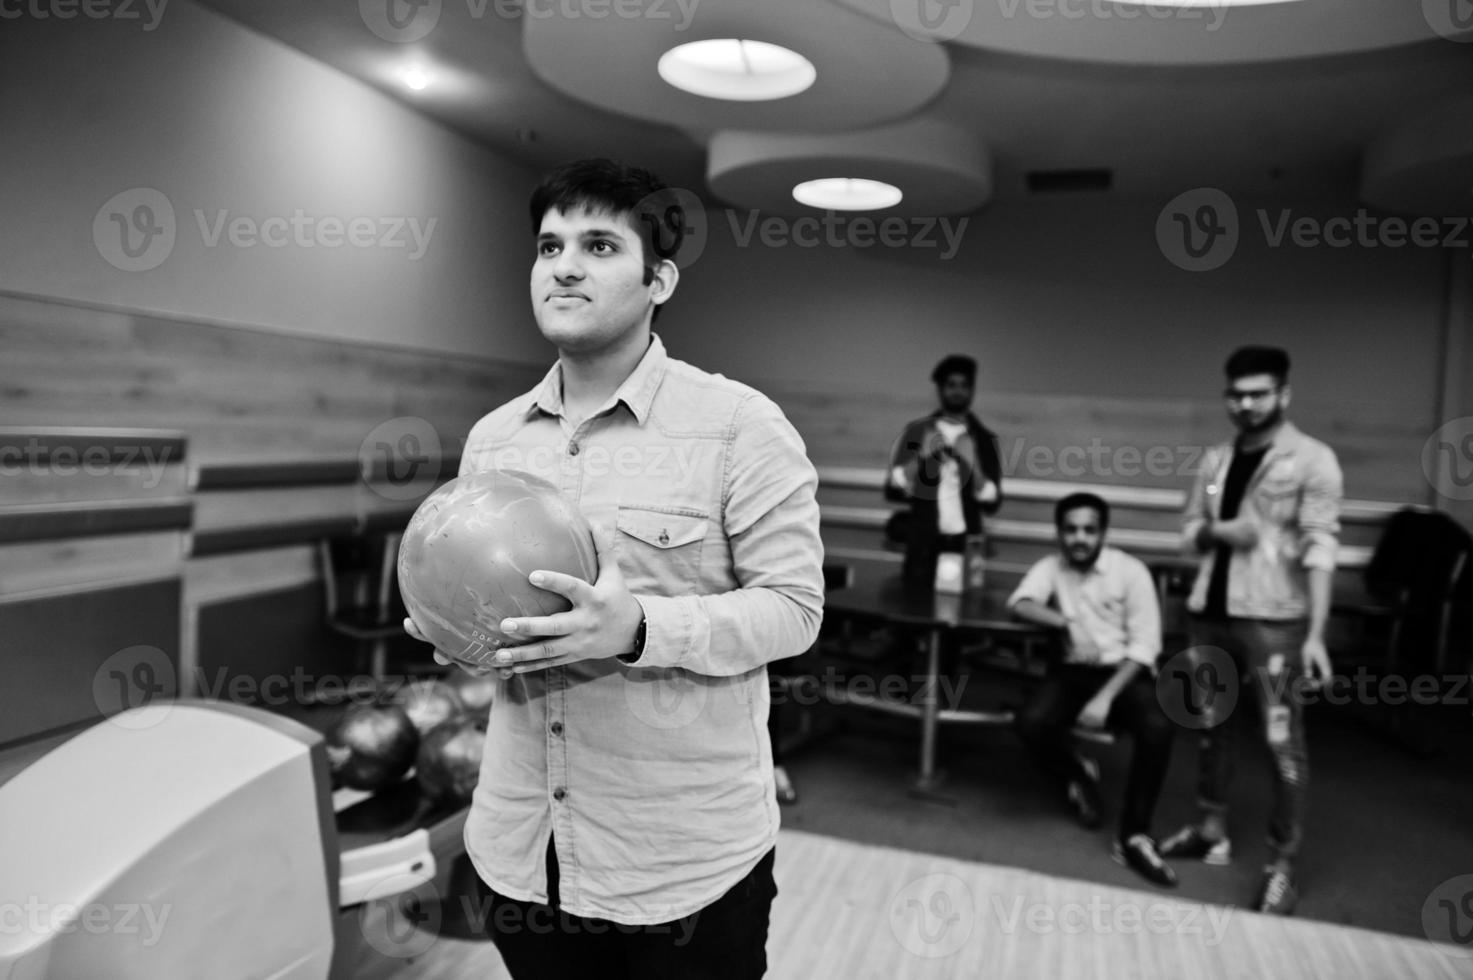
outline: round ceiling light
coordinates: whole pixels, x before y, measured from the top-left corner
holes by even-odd
[[[860,211],[878,210],[893,207],[899,204],[903,198],[903,192],[894,185],[880,181],[861,178],[824,178],[801,182],[793,188],[793,196],[800,204],[825,210]]]
[[[818,75],[814,65],[801,54],[779,45],[749,39],[721,38],[690,42],[668,50],[659,58],[657,69],[661,78],[673,87],[695,95],[733,101],[764,101],[785,98],[801,93],[813,85]]]

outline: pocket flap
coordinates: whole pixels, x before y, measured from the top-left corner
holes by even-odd
[[[665,512],[647,509],[621,506],[618,511],[617,525],[618,530],[654,547],[665,549],[678,547],[700,541],[705,535],[709,519],[703,516]]]

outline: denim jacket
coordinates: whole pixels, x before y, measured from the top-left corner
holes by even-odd
[[[1280,429],[1245,490],[1238,514],[1258,527],[1258,542],[1252,549],[1232,551],[1228,580],[1227,610],[1230,617],[1278,620],[1302,619],[1308,616],[1308,569],[1335,569],[1343,478],[1334,450],[1286,422]],[[1189,553],[1199,554],[1195,537],[1207,521],[1218,519],[1223,488],[1235,446],[1229,441],[1206,451],[1184,511],[1183,542]],[[1191,611],[1200,612],[1205,608],[1208,587],[1216,557],[1216,547],[1211,547],[1200,555],[1199,570],[1187,605]]]

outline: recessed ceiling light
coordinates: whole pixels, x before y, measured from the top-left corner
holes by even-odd
[[[412,66],[403,71],[402,78],[405,85],[415,91],[420,91],[426,88],[429,83],[429,78],[423,69],[417,66]]]
[[[876,210],[895,206],[901,202],[903,194],[899,188],[884,182],[859,178],[825,178],[803,182],[794,187],[793,196],[798,202],[813,207],[828,210],[849,210],[853,211]]]
[[[800,54],[784,47],[761,41],[727,38],[695,41],[668,50],[659,59],[657,68],[661,78],[674,87],[700,96],[736,101],[756,101],[782,99],[803,92],[815,82],[817,73],[813,63]]]

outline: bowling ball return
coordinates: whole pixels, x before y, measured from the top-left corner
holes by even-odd
[[[374,960],[409,958],[426,950],[436,935],[485,939],[473,912],[485,909],[485,892],[463,852],[464,805],[427,800],[412,775],[378,793],[332,788],[324,734],[344,708],[304,711],[299,718],[217,701],[181,699],[130,709],[67,736],[9,750],[0,761],[0,907],[26,908],[39,902],[53,910],[31,929],[0,931],[0,978],[7,980],[69,980],[104,976],[114,980],[184,980],[207,972],[212,979],[335,980],[369,974]],[[138,912],[130,930],[85,928],[82,910],[125,910]],[[140,907],[169,911],[153,942],[140,942]]]

